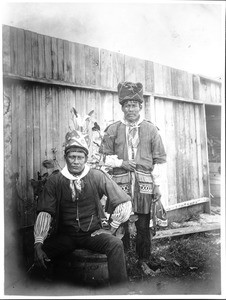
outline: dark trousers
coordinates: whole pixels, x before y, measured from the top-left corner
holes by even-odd
[[[123,244],[121,240],[113,235],[104,233],[91,237],[90,233],[84,233],[82,232],[75,235],[71,236],[65,234],[46,239],[43,246],[43,250],[52,261],[60,256],[64,255],[73,251],[77,248],[83,248],[95,251],[107,255],[109,278],[110,284],[121,283],[127,281],[127,277],[126,264]]]
[[[151,252],[151,238],[149,225],[150,219],[150,213],[148,214],[138,214],[138,219],[135,223],[136,229],[137,229],[136,242],[136,252],[140,260],[141,259],[149,259]]]
[[[148,214],[138,214],[136,213],[138,217],[138,219],[135,223],[137,233],[136,234],[136,241],[135,239],[136,247],[136,255],[137,253],[139,259],[141,260],[145,260],[150,258],[151,250],[151,231],[149,227],[150,217],[150,213]],[[122,239],[126,250],[130,249],[130,235],[129,226],[128,222],[130,222],[129,220],[123,224],[125,232],[123,237]]]

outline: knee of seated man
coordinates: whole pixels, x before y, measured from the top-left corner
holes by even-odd
[[[109,242],[110,247],[113,249],[113,248],[124,249],[123,243],[121,239],[117,237],[113,236],[112,237]]]

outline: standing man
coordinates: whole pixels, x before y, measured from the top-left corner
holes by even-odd
[[[149,260],[151,244],[150,231],[149,227],[150,219],[151,202],[161,198],[160,185],[160,180],[161,164],[166,163],[166,155],[163,143],[160,135],[155,125],[150,122],[145,120],[139,115],[142,108],[143,98],[143,87],[141,83],[123,82],[118,83],[118,90],[119,102],[125,118],[112,124],[106,128],[100,149],[100,153],[104,154],[104,162],[113,168],[113,178],[118,185],[132,197],[133,210],[136,221],[135,223],[137,231],[136,240],[136,252],[141,263]],[[128,231],[127,229],[124,238],[128,241]],[[128,242],[124,245],[128,247]]]
[[[44,270],[47,269],[48,261],[54,262],[54,260],[61,256],[71,252],[77,248],[84,248],[106,254],[108,262],[109,279],[111,284],[117,283],[121,283],[127,280],[127,275],[123,243],[119,238],[114,235],[120,224],[128,220],[132,207],[131,198],[104,172],[96,169],[92,169],[86,164],[88,155],[88,145],[79,131],[74,131],[66,135],[65,158],[66,164],[62,171],[50,176],[45,185],[42,193],[38,201],[38,213],[34,229],[35,244],[34,245],[34,253],[35,265]],[[111,215],[109,223],[110,230],[103,229],[101,225],[101,205],[100,200],[104,194],[108,199],[107,212]],[[54,231],[50,234],[50,227],[54,227]]]

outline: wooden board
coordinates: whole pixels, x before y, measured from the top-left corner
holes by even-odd
[[[52,45],[51,38],[52,37],[46,36],[44,38],[44,59],[45,77],[47,79],[51,79],[52,77],[52,67],[51,50]]]
[[[100,52],[100,66],[101,86],[104,87],[113,89],[117,89],[117,86],[120,81],[124,80],[124,56],[121,54],[101,49]]]
[[[33,104],[32,89],[28,88],[26,90],[25,100],[26,112],[26,120],[25,118],[26,126],[25,139],[26,143],[25,147],[26,151],[25,155],[26,157],[26,184],[27,188],[26,193],[26,210],[27,216],[26,214],[27,221],[26,219],[26,224],[33,224],[34,220],[35,211],[34,210],[34,206],[33,189],[30,182],[30,179],[33,178],[34,168],[33,170],[34,164],[33,166],[34,146],[34,141],[33,137],[34,135],[33,131],[34,127],[33,120]]]
[[[83,85],[84,83],[85,85],[85,50],[85,46],[81,44],[75,43],[75,83]]]
[[[32,178],[36,180],[38,179],[37,172],[40,172],[41,158],[41,150],[40,137],[41,133],[40,122],[40,96],[39,98],[40,92],[40,87],[37,87],[37,86],[33,88],[33,111],[34,121],[33,119],[34,124],[33,141],[34,139],[33,156],[33,173],[30,179],[32,179]]]
[[[128,56],[125,55],[125,80],[128,81],[137,82],[141,82],[144,86],[145,84],[145,61],[140,59]]]
[[[3,72],[10,73],[11,71],[11,61],[10,48],[11,50],[10,43],[10,27],[8,26],[3,26],[2,33],[2,45],[3,53],[2,51],[3,68]]]
[[[168,201],[167,205],[171,205],[177,203],[177,190],[175,187],[177,186],[176,165],[176,156],[177,150],[175,140],[177,135],[176,134],[176,129],[174,115],[175,106],[173,102],[174,101],[165,101],[165,114],[166,130],[166,134],[167,138],[165,140],[166,146],[165,144],[167,156],[167,167],[168,189]]]
[[[63,42],[63,55],[64,71],[64,79],[67,83],[68,82],[70,77],[71,71],[71,63],[69,55],[69,42],[65,40]]]
[[[37,33],[32,32],[31,39],[32,55],[32,76],[36,78],[38,77],[39,73],[38,67],[39,63],[37,62],[39,62],[38,51],[38,37]]]
[[[39,78],[44,78],[45,76],[45,65],[44,48],[44,36],[39,34],[38,35],[38,68]]]
[[[59,39],[57,39],[57,45],[58,61],[57,59],[58,65],[58,79],[60,80],[64,80],[64,45],[63,40]]]
[[[32,36],[30,31],[25,31],[25,72],[26,76],[31,77],[32,75]]]
[[[220,229],[220,224],[216,223],[212,223],[214,224],[208,224],[200,226],[191,226],[174,229],[163,230],[161,231],[157,231],[156,235],[152,238],[155,240],[155,239],[168,238],[172,238],[176,236],[181,236],[189,234],[193,234],[202,232],[215,231],[217,230],[218,232]]]
[[[157,63],[154,63],[154,91],[156,94],[163,95],[164,93],[164,85],[162,75],[162,65]]]
[[[17,29],[13,27],[10,27],[10,59],[11,67],[10,69],[12,74],[19,74],[17,73],[18,61],[18,57],[17,40]]]
[[[57,39],[53,37],[51,39],[51,61],[52,67],[51,65],[52,73],[52,78],[56,80],[58,79],[58,61],[57,44]]]
[[[151,93],[154,93],[155,88],[154,85],[154,63],[150,61],[145,61],[145,81],[144,90]]]
[[[97,48],[87,46],[87,45],[84,46],[85,56],[85,84],[89,86],[96,85],[100,85],[100,69],[99,52]]]
[[[19,74],[23,76],[25,75],[30,76],[32,75],[30,71],[32,66],[31,53],[31,33],[25,35],[25,34],[24,30],[20,29],[18,29],[17,32],[17,51],[18,67],[17,69]],[[25,61],[25,54],[28,56]],[[30,65],[26,67],[26,64],[29,63]],[[28,72],[27,74],[27,70],[29,70]],[[25,71],[26,68],[26,73]]]

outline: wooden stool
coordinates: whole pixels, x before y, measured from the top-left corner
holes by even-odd
[[[93,284],[104,284],[108,283],[109,276],[108,272],[107,255],[99,253],[90,250],[84,249],[76,249],[68,256],[63,258],[57,262],[56,267],[56,272],[65,277],[64,275],[69,276],[73,280],[71,281]]]

